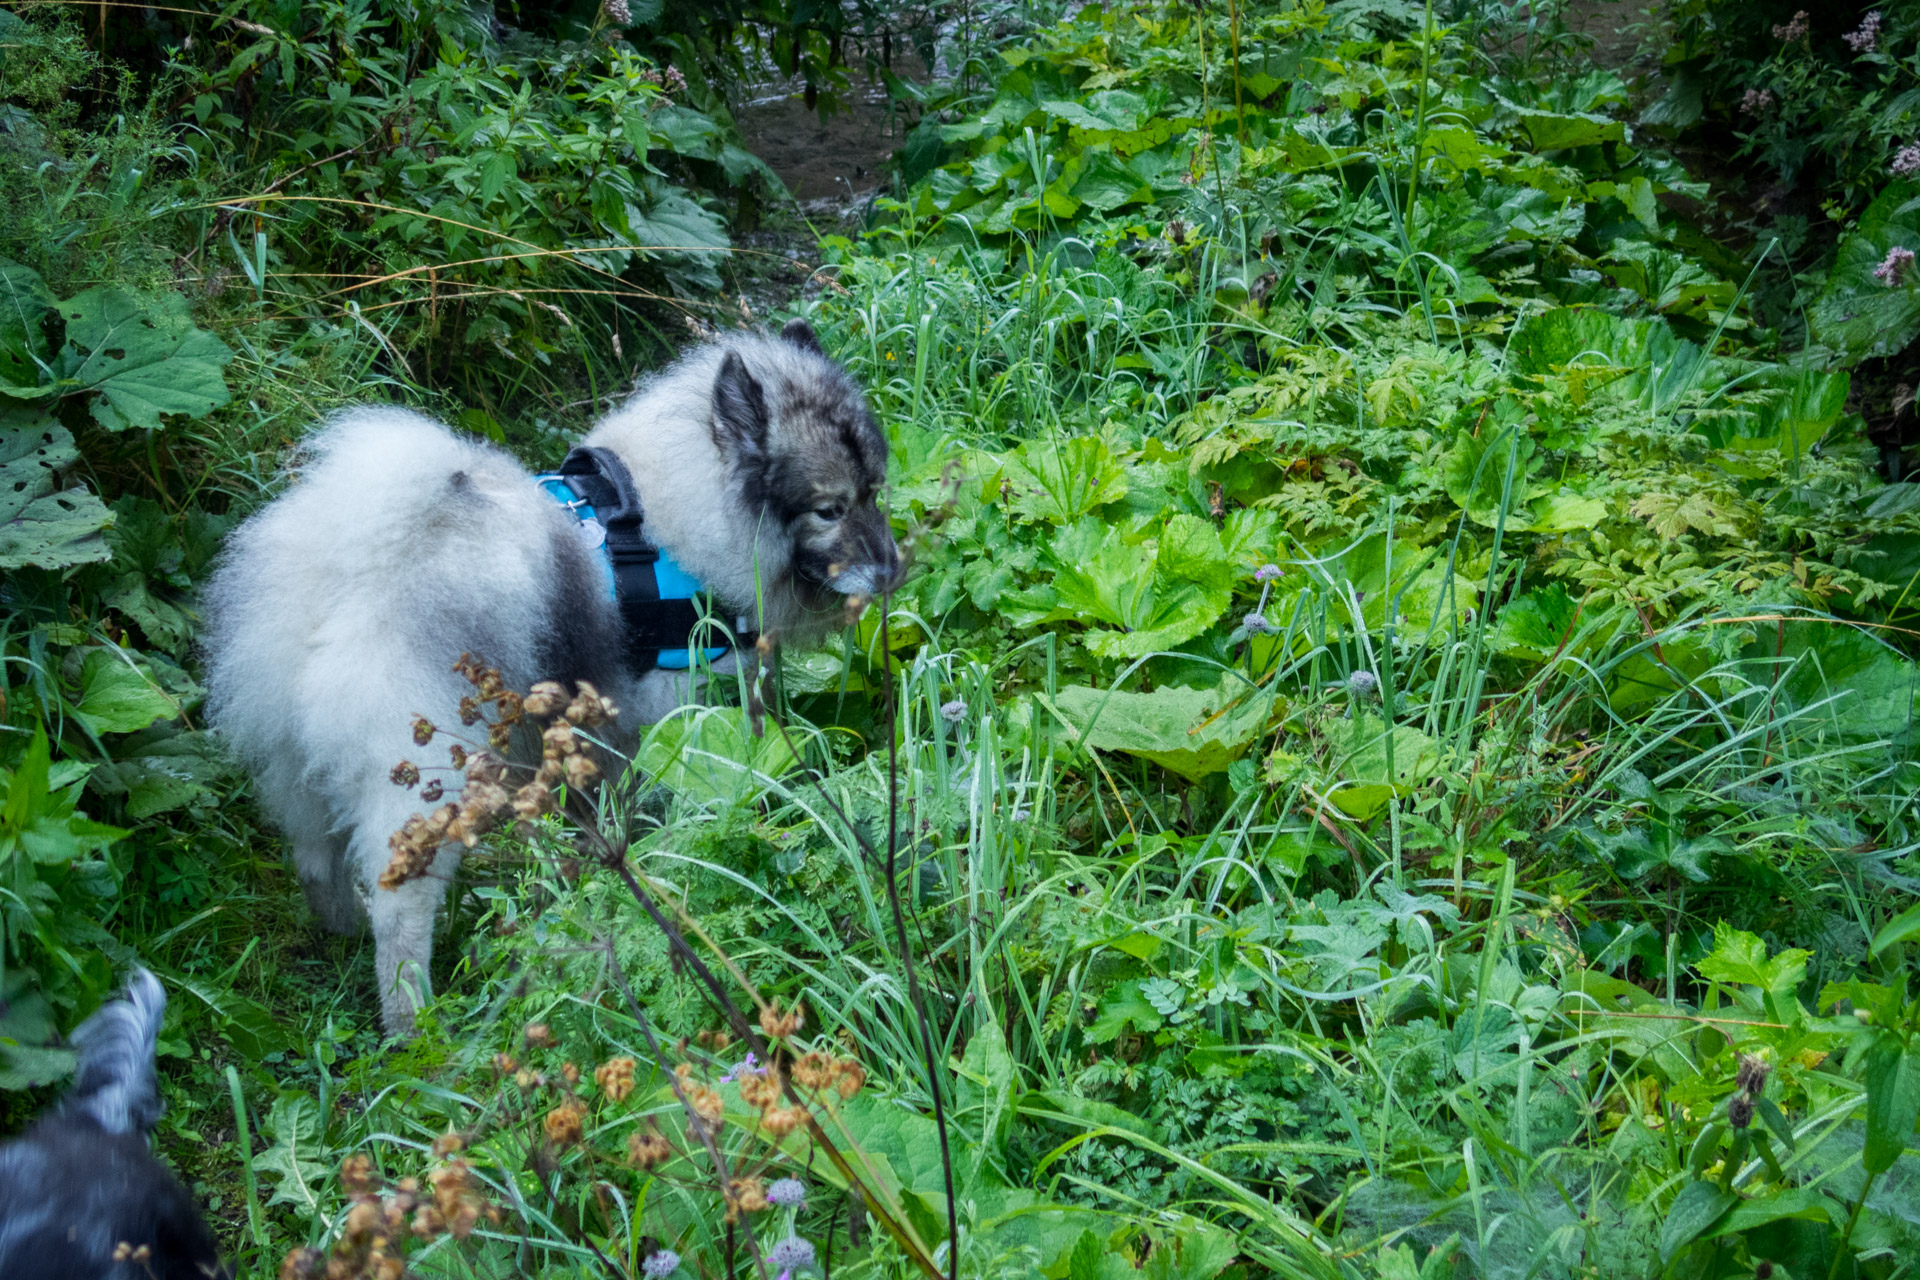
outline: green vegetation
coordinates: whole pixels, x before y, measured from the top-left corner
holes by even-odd
[[[314,414],[350,398],[407,398],[544,461],[696,314],[730,322],[751,256],[724,254],[728,223],[791,217],[735,132],[725,98],[764,53],[829,104],[884,47],[878,11],[768,5],[715,20],[633,3],[624,41],[588,11],[502,36],[455,7],[266,5],[107,41],[62,7],[0,10],[0,290],[0,651],[6,666],[0,785],[0,1116],[11,1129],[51,1097],[68,1062],[54,1042],[138,957],[170,988],[162,1151],[206,1198],[244,1275],[273,1275],[291,1249],[333,1250],[353,1274],[498,1275],[1233,1277],[1912,1277],[1920,1254],[1920,923],[1913,664],[1920,487],[1898,483],[1919,309],[1918,6],[1842,15],[1689,0],[1655,16],[1661,73],[1597,66],[1546,6],[1133,1],[1096,7],[954,5],[888,37],[939,55],[932,83],[885,80],[907,117],[896,184],[857,232],[821,238],[821,285],[794,302],[868,391],[895,444],[892,510],[917,572],[821,652],[782,654],[765,682],[732,682],[646,735],[634,777],[471,859],[450,907],[439,999],[416,1041],[378,1046],[366,947],[317,933],[233,769],[196,721],[194,583]],[[452,1231],[378,1228],[378,1208],[411,1215],[409,1177]]]

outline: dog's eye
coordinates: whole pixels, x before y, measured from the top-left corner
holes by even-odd
[[[816,508],[814,513],[818,518],[830,523],[838,521],[844,514],[844,507],[836,504]]]

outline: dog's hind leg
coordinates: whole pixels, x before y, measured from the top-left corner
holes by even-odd
[[[292,857],[309,905],[327,932],[340,935],[355,935],[365,928],[367,920],[361,897],[362,892],[347,855],[348,839],[337,833],[314,834],[303,832],[292,837]]]
[[[404,800],[400,806],[369,805],[374,812],[356,828],[352,843],[352,861],[373,886],[368,903],[375,946],[375,978],[381,1001],[383,1028],[390,1034],[406,1036],[413,1030],[416,1012],[432,998],[430,972],[435,914],[459,865],[462,850],[457,843],[441,848],[427,874],[391,889],[379,887],[378,880],[391,855],[387,837],[405,820]]]

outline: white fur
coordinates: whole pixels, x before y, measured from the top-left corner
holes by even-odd
[[[208,594],[209,715],[256,779],[258,798],[285,833],[309,900],[328,928],[347,932],[371,916],[384,1024],[403,1033],[426,996],[434,914],[460,858],[457,845],[442,850],[429,876],[389,891],[374,887],[390,856],[388,840],[423,803],[388,777],[403,757],[426,767],[446,764],[444,740],[418,748],[410,732],[415,715],[458,732],[458,701],[472,689],[450,667],[464,650],[480,654],[516,689],[560,673],[540,670],[543,643],[554,630],[554,539],[575,537],[571,520],[511,457],[407,410],[364,406],[338,416],[315,436],[289,490],[234,531]],[[792,556],[783,532],[743,504],[713,433],[712,387],[725,350],[737,351],[764,383],[816,373],[823,360],[776,339],[737,338],[701,349],[645,386],[592,433],[587,442],[612,448],[629,467],[643,503],[648,535],[727,604],[751,612],[760,598],[762,626],[792,635],[818,620],[801,616],[798,595],[778,586]],[[622,730],[657,721],[694,694],[688,674],[655,670],[639,682],[618,673],[601,688],[622,708]]]

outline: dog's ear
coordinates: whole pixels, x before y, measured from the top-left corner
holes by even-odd
[[[723,453],[739,458],[758,457],[765,452],[769,422],[769,416],[763,389],[736,352],[729,351],[724,357],[714,387],[713,414],[713,432],[715,441]]]
[[[780,336],[783,340],[803,350],[819,355],[825,354],[815,331],[804,319],[792,319],[781,330]]]

